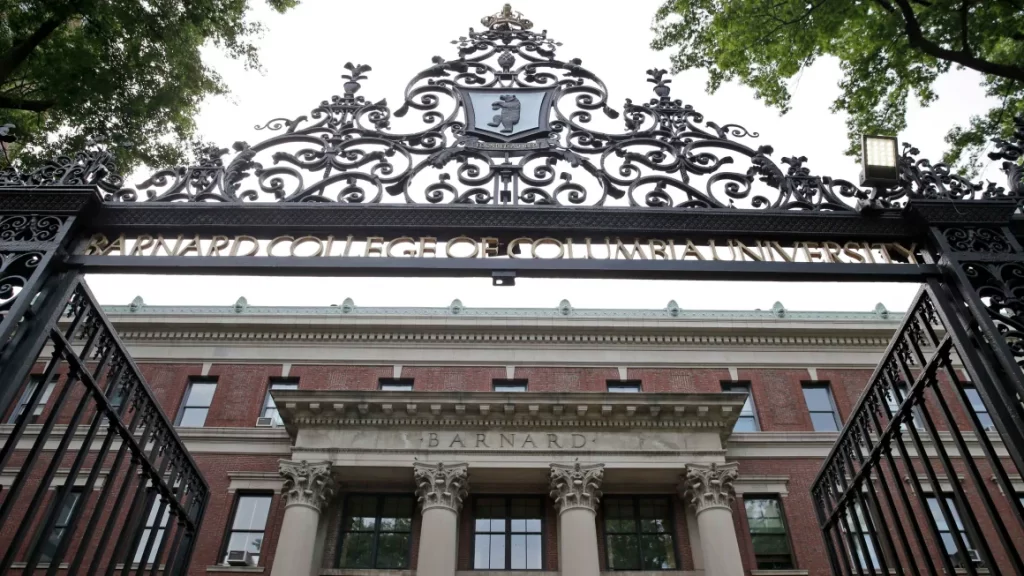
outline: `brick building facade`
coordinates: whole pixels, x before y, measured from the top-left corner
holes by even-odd
[[[830,572],[809,489],[901,317],[880,307],[867,313],[793,312],[779,306],[767,311],[686,311],[672,303],[659,310],[581,310],[564,304],[554,309],[472,309],[456,301],[448,308],[360,308],[350,302],[329,308],[261,308],[240,301],[235,307],[110,306],[108,313],[207,480],[212,494],[189,574],[254,573],[273,574],[468,576],[496,570],[569,575],[620,574],[826,575]],[[160,521],[150,518],[146,528],[160,530]]]

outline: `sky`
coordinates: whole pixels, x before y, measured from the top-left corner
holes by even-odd
[[[480,26],[480,18],[501,10],[501,0],[377,0],[370,2],[303,0],[297,8],[279,16],[257,0],[253,0],[253,18],[263,22],[267,31],[258,43],[263,70],[247,70],[212,47],[204,51],[205,60],[221,74],[231,93],[206,100],[197,119],[199,133],[208,141],[226,148],[239,139],[253,143],[267,137],[254,129],[272,118],[305,115],[321,101],[341,92],[345,62],[373,66],[360,93],[373,102],[385,97],[394,109],[401,103],[404,85],[437,54],[451,60],[457,56],[451,41]],[[88,282],[103,304],[126,304],[139,295],[149,304],[180,305],[230,305],[243,295],[253,305],[330,305],[351,297],[357,306],[447,306],[456,297],[469,307],[555,307],[565,298],[576,308],[663,308],[673,299],[684,309],[767,309],[777,301],[794,310],[870,311],[879,301],[891,310],[905,310],[916,292],[915,285],[684,281],[604,281],[520,279],[515,287],[492,287],[490,279],[258,278],[242,277],[89,275]],[[756,143],[773,145],[776,160],[784,156],[806,156],[813,173],[856,181],[860,170],[856,160],[843,154],[847,141],[845,118],[828,110],[839,91],[840,70],[835,60],[823,59],[804,71],[792,84],[792,110],[784,116],[757,100],[752,89],[729,83],[712,96],[705,92],[705,72],[691,71],[673,76],[672,94],[719,124],[737,123],[760,135]],[[644,101],[652,96],[645,72],[649,68],[669,68],[669,54],[650,49],[652,18],[661,0],[633,0],[627,5],[610,6],[585,0],[517,0],[512,6],[562,44],[557,55],[564,60],[577,57],[607,84],[610,104],[619,108],[626,98]],[[956,70],[938,79],[939,100],[927,108],[911,104],[906,131],[899,140],[912,143],[928,158],[940,160],[949,128],[990,107],[974,72]],[[1001,176],[993,165],[981,175],[995,180]]]

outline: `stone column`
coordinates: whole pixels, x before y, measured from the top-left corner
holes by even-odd
[[[687,472],[682,478],[683,497],[690,500],[696,510],[697,523],[700,534],[700,542],[706,576],[743,576],[743,569],[731,505],[734,498],[734,490],[733,483],[737,476],[737,463],[717,464],[713,463],[709,465],[701,464],[692,464],[687,467]]]
[[[270,576],[314,576],[320,571],[314,560],[320,515],[333,491],[333,481],[331,477],[331,464],[327,462],[312,463],[305,461],[279,460],[280,474],[285,477],[285,491],[286,505],[273,565]]]
[[[468,495],[468,464],[448,464],[438,463],[434,465],[414,463],[414,478],[418,500],[422,505],[422,514],[416,575],[421,576],[454,576],[457,567],[458,545],[458,519],[463,500]]]
[[[594,576],[600,573],[597,532],[595,518],[600,498],[604,464],[581,465],[578,461],[571,465],[550,464],[550,495],[554,499],[559,512],[558,537],[559,568],[561,576]]]

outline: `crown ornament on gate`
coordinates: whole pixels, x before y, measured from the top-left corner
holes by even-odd
[[[0,186],[97,186],[107,202],[326,202],[356,205],[381,204],[555,206],[673,210],[737,208],[756,210],[852,211],[859,200],[883,208],[897,208],[914,197],[977,200],[1024,198],[1024,172],[1019,165],[1024,143],[1024,118],[1010,138],[997,140],[993,158],[1002,159],[1009,186],[981,185],[954,173],[948,166],[919,159],[917,150],[907,145],[900,161],[898,186],[883,190],[864,189],[847,180],[813,174],[804,155],[794,155],[775,160],[773,147],[757,142],[759,135],[739,125],[710,121],[672,93],[667,70],[646,70],[655,95],[646,101],[625,99],[623,106],[613,106],[605,83],[578,58],[563,60],[555,52],[562,46],[507,4],[500,11],[481,20],[485,28],[455,39],[456,58],[436,57],[406,85],[401,105],[393,111],[387,100],[362,95],[370,65],[346,63],[341,95],[331,96],[305,115],[274,118],[255,127],[268,136],[254,145],[240,140],[229,148],[209,147],[191,165],[161,169],[129,186],[117,172],[112,155],[99,145],[73,155],[56,158],[33,171],[0,171]]]

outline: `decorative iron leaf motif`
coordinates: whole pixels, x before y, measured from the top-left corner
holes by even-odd
[[[323,101],[307,115],[275,118],[255,128],[271,133],[263,142],[205,149],[195,165],[160,169],[136,186],[126,186],[114,168],[111,155],[99,148],[56,159],[32,173],[0,172],[0,186],[96,185],[110,202],[300,202],[594,206],[670,209],[717,208],[823,211],[853,211],[859,202],[890,209],[915,198],[1002,199],[1024,197],[1024,172],[1019,165],[1024,149],[1024,119],[1010,140],[997,139],[993,158],[1002,159],[1009,187],[976,184],[952,172],[948,166],[917,158],[918,151],[907,144],[900,161],[898,186],[887,190],[862,189],[849,180],[813,175],[803,155],[782,158],[783,169],[771,158],[773,147],[749,143],[760,136],[739,125],[708,122],[693,107],[672,96],[667,70],[646,70],[655,95],[643,104],[626,98],[621,111],[611,105],[605,83],[577,59],[561,60],[555,57],[559,44],[506,4],[502,11],[482,20],[485,28],[454,40],[458,58],[450,61],[438,56],[407,84],[402,104],[393,112],[385,99],[370,100],[360,94],[371,66],[346,62],[342,94]],[[507,91],[553,89],[547,133],[512,146],[500,146],[467,132],[466,107],[458,90],[483,88]],[[396,126],[397,120],[419,123],[410,132]]]

